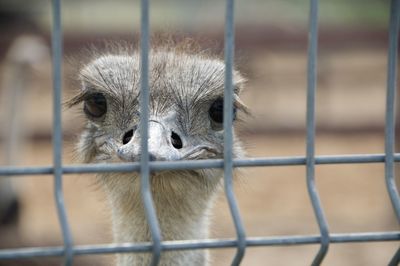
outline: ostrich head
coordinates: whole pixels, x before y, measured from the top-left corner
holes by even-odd
[[[192,160],[218,158],[223,158],[223,110],[224,66],[223,62],[201,53],[197,55],[176,50],[159,48],[150,52],[149,86],[150,90],[149,141],[149,152],[151,160]],[[70,102],[71,106],[83,102],[83,112],[87,119],[87,126],[81,137],[78,147],[78,152],[83,162],[128,162],[140,160],[140,136],[138,128],[139,118],[140,72],[140,60],[138,52],[125,52],[114,55],[110,54],[99,56],[90,62],[81,69],[80,74],[82,89]],[[237,112],[244,109],[238,96],[244,81],[240,74],[235,70],[234,75],[234,120]],[[218,169],[205,171],[189,171],[196,176],[208,175],[202,182],[216,183],[210,176],[220,176]],[[234,142],[233,153],[234,157],[240,157],[242,150],[240,144],[234,134]]]
[[[223,157],[223,114],[224,62],[201,53],[191,53],[169,48],[158,48],[150,51],[149,84],[150,91],[149,120],[149,149],[150,159],[165,161],[210,159]],[[87,123],[77,146],[81,162],[130,162],[139,161],[141,155],[139,130],[140,58],[138,52],[122,52],[98,56],[79,70],[82,87],[78,94],[69,102],[70,106],[82,103]],[[164,240],[192,239],[206,238],[208,234],[208,214],[223,176],[221,169],[202,169],[204,170],[164,171],[151,174],[151,190]],[[109,199],[113,218],[114,239],[119,242],[150,241],[150,234],[140,196],[140,179],[137,173],[102,173],[99,179]],[[203,265],[207,260],[207,251],[174,251],[162,256],[163,265]],[[245,110],[238,97],[244,80],[238,72],[234,70],[234,120],[239,111]],[[149,255],[119,255],[119,265],[145,265],[149,263]],[[233,157],[239,157],[244,153],[234,133]]]

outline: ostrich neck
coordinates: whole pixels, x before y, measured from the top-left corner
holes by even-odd
[[[199,187],[193,186],[194,189],[185,189],[181,190],[174,188],[160,191],[153,185],[153,199],[163,240],[180,240],[201,239],[208,238],[209,212],[212,206],[214,194],[206,191],[202,191]],[[125,192],[127,193],[108,193],[112,209],[113,221],[114,240],[119,243],[132,242],[148,242],[152,240],[140,194],[137,190],[137,193]],[[207,253],[203,250],[193,250],[191,251],[178,251],[166,252],[162,254],[160,265],[206,265],[208,259]],[[118,265],[148,265],[152,257],[147,254],[141,253],[130,253],[118,256]]]

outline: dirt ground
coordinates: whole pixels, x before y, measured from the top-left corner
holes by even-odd
[[[305,168],[300,166],[291,167],[269,167],[247,168],[242,170],[236,182],[236,192],[247,235],[252,237],[290,235],[317,234],[318,230],[307,193],[305,179]],[[341,165],[317,166],[316,172],[317,184],[332,233],[336,233],[399,230],[385,188],[383,164],[366,164],[364,165]],[[2,238],[11,239],[5,246],[3,240],[2,247],[61,245],[60,232],[53,197],[53,182],[50,176],[18,177],[15,182],[22,202],[22,211],[17,230],[2,231]],[[64,189],[67,209],[75,244],[107,243],[111,241],[109,211],[102,191],[93,185],[93,175],[65,175],[64,180]],[[332,244],[324,265],[386,265],[394,253],[400,242],[374,243]],[[242,265],[309,265],[318,248],[317,244],[304,246],[248,248]],[[383,153],[383,140],[380,134],[331,135],[323,134],[317,138],[317,154]],[[303,135],[243,135],[250,156],[283,156],[304,154],[305,144]],[[212,237],[234,237],[234,230],[226,202],[222,194],[218,199],[214,212],[212,227]],[[51,148],[48,142],[38,142],[27,145],[25,157],[28,165],[46,165],[51,163]],[[87,256],[76,259],[76,265],[111,265],[113,260],[113,255]],[[214,265],[229,265],[235,249],[212,250]],[[57,265],[58,260],[45,260],[35,259],[26,264],[19,261],[16,265]],[[64,163],[71,163],[71,143],[65,143]]]

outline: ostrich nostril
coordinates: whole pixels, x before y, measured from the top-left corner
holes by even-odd
[[[157,159],[155,155],[151,153],[149,153],[149,161],[156,161]]]
[[[179,149],[181,149],[183,145],[182,142],[181,138],[180,137],[177,133],[173,132],[171,134],[171,142],[174,148]]]
[[[128,143],[131,139],[133,135],[133,131],[134,133],[133,129],[131,130],[130,130],[124,134],[123,139],[122,141],[124,145]]]

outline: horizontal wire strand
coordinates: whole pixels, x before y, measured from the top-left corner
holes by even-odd
[[[112,163],[108,164],[100,163],[87,164],[65,165],[62,168],[63,174],[95,173],[118,172],[125,172],[140,171],[140,163]],[[306,165],[306,157],[302,156],[289,156],[287,157],[261,157],[237,159],[233,159],[233,167],[268,167],[297,166]],[[385,163],[385,154],[355,154],[353,155],[333,155],[315,156],[315,165],[355,164]],[[175,170],[210,168],[223,168],[223,159],[211,159],[209,160],[186,161],[156,162],[149,162],[150,171]],[[38,175],[50,175],[54,173],[54,167],[50,166],[33,166],[29,167],[13,166],[2,166],[0,169],[0,177],[13,176]],[[400,162],[400,153],[396,153],[394,157],[395,162]]]
[[[91,245],[74,245],[73,252],[75,256],[95,254],[120,253],[129,252],[152,252],[152,243],[144,243],[101,244]],[[301,235],[297,236],[285,236],[263,237],[246,237],[246,246],[251,247],[274,246],[286,246],[301,245],[320,244],[321,240],[320,235]],[[205,239],[203,240],[191,240],[167,241],[161,242],[162,249],[166,252],[176,250],[229,248],[237,248],[237,239]],[[348,243],[373,242],[392,241],[400,241],[400,231],[392,232],[378,232],[356,233],[334,233],[330,235],[331,244]],[[29,248],[7,249],[0,250],[0,260],[19,259],[23,258],[63,256],[63,246],[55,247],[43,247]]]

